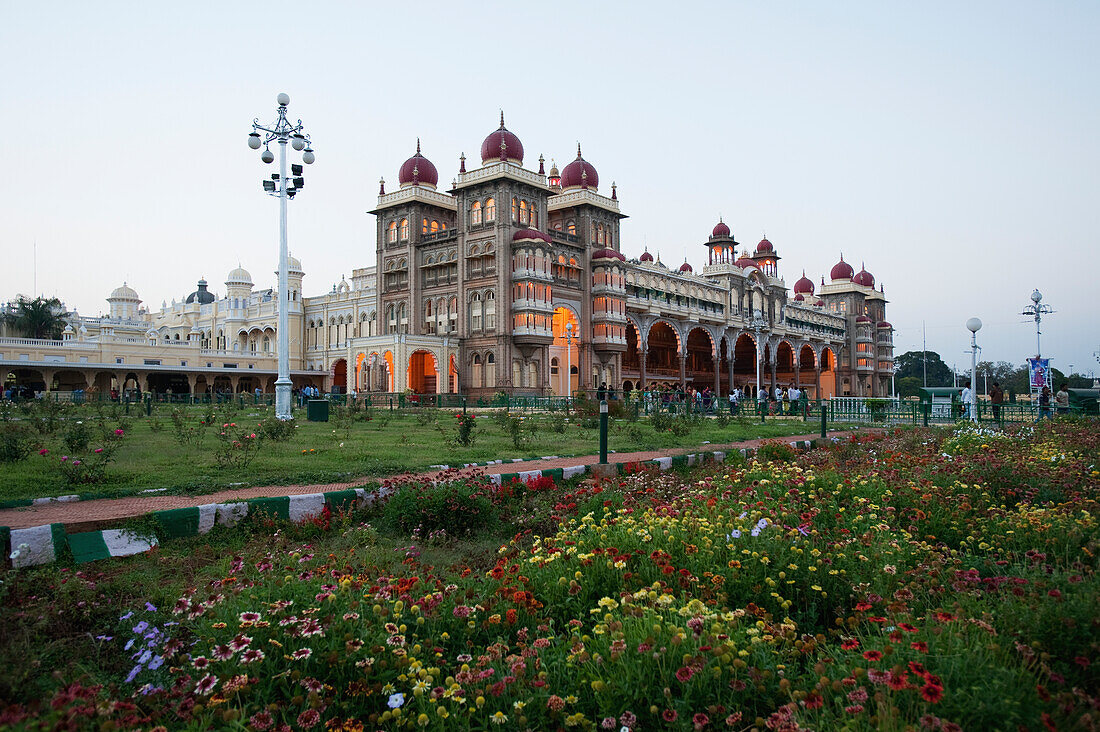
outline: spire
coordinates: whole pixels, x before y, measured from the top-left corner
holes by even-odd
[[[380,196],[385,194],[384,182],[384,178],[380,178],[380,182],[379,180],[380,185],[379,194]],[[240,266],[239,263],[238,266]]]
[[[500,111],[500,128],[501,130],[505,129],[505,127],[504,114],[502,108]]]
[[[617,185],[613,180],[612,187],[612,194],[611,196],[612,200],[617,200]]]
[[[539,168],[538,172],[541,176],[545,174],[544,161],[544,157],[540,152],[539,161]]]
[[[460,166],[459,173],[466,173],[466,169],[465,164],[466,158],[463,151],[460,155]]]
[[[581,146],[580,142],[578,140],[577,147],[577,159],[580,160],[582,159]]]
[[[418,136],[417,139],[416,155],[420,155],[421,153],[421,149],[420,140]]]
[[[581,189],[587,189],[587,171],[584,169],[582,169],[582,182]]]

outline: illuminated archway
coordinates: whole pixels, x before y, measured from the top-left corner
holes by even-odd
[[[756,344],[754,338],[748,334],[741,334],[736,340],[734,348],[734,386],[740,388],[747,394],[755,394],[757,369],[756,362]]]
[[[708,332],[702,328],[696,327],[689,332],[687,340],[687,362],[685,366],[686,379],[689,386],[701,391],[708,388],[714,389],[715,375],[714,347],[712,338]]]
[[[435,356],[430,351],[418,350],[413,352],[409,359],[407,378],[408,388],[417,394],[431,394],[437,392],[438,376],[438,370]]]
[[[646,363],[647,367],[647,384],[651,382],[679,385],[679,368],[680,338],[678,332],[669,324],[663,321],[657,321],[651,325],[647,339]]]
[[[821,369],[819,389],[820,398],[829,398],[835,395],[838,389],[837,383],[836,358],[834,351],[830,347],[826,346],[822,350],[820,359]]]
[[[556,379],[551,369],[551,388],[557,395],[567,395],[573,393],[579,386],[579,367],[582,340],[577,316],[572,309],[564,306],[558,306],[554,311],[551,324],[554,340],[549,349],[552,365],[555,358],[561,366],[557,370]],[[567,340],[567,325],[571,325],[571,338]]]
[[[347,369],[348,367],[346,359],[339,359],[333,363],[332,372],[333,382],[330,391],[333,393],[343,393],[346,387],[347,379]]]
[[[790,342],[784,340],[779,343],[776,349],[776,383],[782,386],[789,386],[794,384],[794,349]]]

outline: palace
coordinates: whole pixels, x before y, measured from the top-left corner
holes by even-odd
[[[647,251],[634,260],[620,253],[622,212],[615,182],[607,196],[600,192],[600,174],[577,147],[576,158],[560,169],[539,155],[537,171],[524,167],[524,146],[506,126],[501,122],[481,143],[479,167],[468,168],[463,154],[450,190],[440,191],[437,168],[419,149],[399,167],[396,189],[386,193],[384,179],[372,214],[376,217],[376,265],[357,269],[322,296],[304,296],[302,262],[289,258],[290,372],[295,387],[310,385],[329,391],[490,394],[563,394],[608,383],[626,391],[657,383],[727,391],[798,383],[811,397],[889,395],[893,371],[892,327],[886,320],[884,290],[864,267],[857,273],[842,257],[818,286],[804,272],[789,292],[779,272],[780,253],[766,237],[749,251],[721,220],[701,244],[707,262],[697,270],[687,261],[671,269]],[[125,283],[108,296],[109,315],[93,318],[70,312],[62,342],[0,337],[0,364],[7,381],[47,390],[144,390],[180,393],[275,391],[277,300],[275,289],[256,289],[250,273],[239,266],[226,276],[224,297],[215,296],[201,278],[194,292],[153,312],[143,307],[139,294]]]

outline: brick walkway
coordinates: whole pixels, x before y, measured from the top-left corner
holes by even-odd
[[[23,528],[52,523],[62,523],[69,529],[95,530],[116,524],[121,520],[155,511],[242,500],[251,498],[284,496],[342,490],[380,482],[388,477],[364,477],[342,483],[251,487],[198,495],[165,495],[135,496],[113,499],[99,499],[69,503],[57,503],[0,510],[0,526]],[[818,433],[778,438],[766,438],[726,444],[711,444],[685,449],[669,449],[654,451],[609,454],[609,463],[635,462],[679,454],[718,450],[728,451],[757,446],[768,439],[779,439],[785,442],[816,439]],[[470,468],[476,474],[500,474],[532,470],[594,464],[598,462],[598,454],[546,460],[542,459]],[[846,437],[853,432],[829,432],[830,437]],[[429,478],[439,475],[440,470],[417,474]],[[387,478],[410,477],[412,473]]]

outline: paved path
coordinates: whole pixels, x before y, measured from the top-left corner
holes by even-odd
[[[23,528],[60,522],[70,528],[95,529],[112,525],[121,520],[155,511],[242,500],[252,498],[283,496],[342,490],[377,483],[384,480],[410,476],[433,477],[439,475],[440,470],[422,473],[382,477],[364,477],[342,483],[249,487],[199,495],[163,495],[135,496],[113,499],[98,499],[68,503],[54,503],[0,510],[0,526]],[[709,450],[733,450],[754,447],[769,439],[778,439],[785,442],[816,439],[818,433],[776,438],[764,438],[734,443],[701,445],[692,448],[610,454],[608,460],[616,463],[645,461],[660,457]],[[541,459],[469,468],[473,473],[487,475],[593,464],[599,462],[598,454],[545,460]],[[853,432],[829,432],[830,437],[846,437]]]

